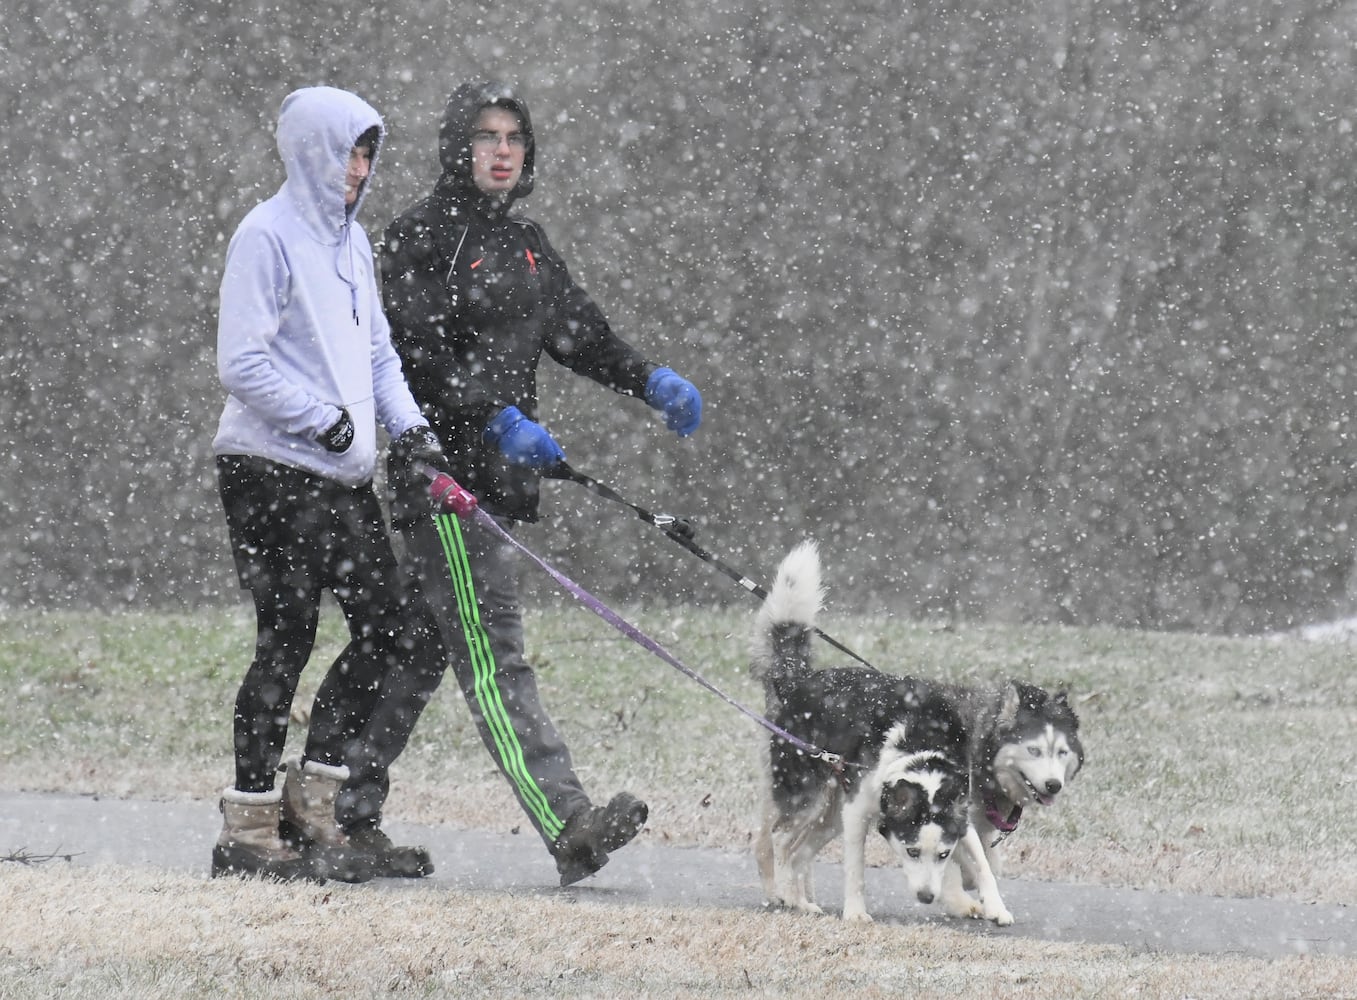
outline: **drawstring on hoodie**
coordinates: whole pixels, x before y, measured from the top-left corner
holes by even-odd
[[[351,295],[351,311],[356,326],[361,325],[358,309],[358,286],[355,274],[350,233],[350,222],[346,221],[342,227],[341,246],[341,252],[347,252],[348,258],[348,273],[346,274],[340,265],[342,261],[337,259],[336,264],[336,269],[341,279],[349,286]]]

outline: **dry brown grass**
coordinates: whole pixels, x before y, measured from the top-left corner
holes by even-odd
[[[287,998],[532,996],[657,998],[776,997],[1001,997],[1016,1000],[1089,997],[1186,998],[1328,998],[1357,996],[1357,962],[1323,958],[1273,960],[1140,954],[1125,950],[980,936],[938,926],[848,926],[838,921],[780,913],[636,907],[500,894],[469,894],[419,888],[394,893],[370,887],[281,885],[122,869],[75,868],[50,864],[0,870],[0,912],[8,915],[0,951],[0,998],[144,998]]]

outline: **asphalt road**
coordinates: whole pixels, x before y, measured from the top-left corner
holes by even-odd
[[[915,923],[943,920],[978,934],[1119,945],[1146,952],[1224,953],[1268,958],[1302,954],[1357,956],[1357,907],[1266,899],[1232,899],[1008,879],[999,881],[1006,903],[1017,919],[1011,928],[999,928],[981,922],[949,920],[934,907],[921,906],[903,892],[903,880],[887,867],[868,871],[868,907],[878,922]],[[598,875],[567,889],[558,888],[554,865],[534,834],[516,835],[392,823],[388,831],[401,842],[425,844],[433,854],[437,871],[425,880],[383,880],[372,884],[386,891],[440,891],[536,893],[653,906],[724,908],[757,912],[763,903],[752,855],[718,850],[659,846],[642,841],[618,852]],[[0,791],[0,857],[61,855],[77,865],[111,864],[152,867],[206,874],[220,819],[214,803],[108,799]],[[820,900],[841,900],[841,874],[837,865],[822,864],[815,875]]]

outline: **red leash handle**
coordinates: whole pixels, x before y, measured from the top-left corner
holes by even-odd
[[[438,510],[462,516],[470,515],[478,506],[478,499],[463,487],[450,475],[425,464],[422,468],[423,473],[430,481],[429,494]]]

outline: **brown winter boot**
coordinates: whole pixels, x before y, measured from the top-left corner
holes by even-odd
[[[568,818],[562,831],[551,848],[560,877],[560,886],[568,886],[597,872],[608,861],[608,855],[630,842],[644,825],[648,815],[648,805],[628,793],[618,793],[603,807],[589,806],[578,811]]]
[[[279,834],[281,793],[276,790],[261,792],[243,792],[230,787],[223,792],[220,805],[224,818],[224,826],[213,850],[211,876],[252,875],[285,881],[316,878],[311,861],[281,840]]]
[[[353,844],[338,824],[335,815],[335,801],[341,786],[348,777],[348,768],[295,759],[285,765],[286,775],[282,792],[281,819],[280,828],[283,839],[310,859],[316,873],[320,877],[356,883],[369,881],[376,875],[377,864],[374,856]]]

